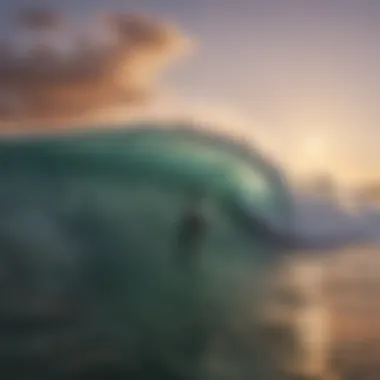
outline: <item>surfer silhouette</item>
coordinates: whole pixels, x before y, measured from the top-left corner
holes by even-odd
[[[204,195],[198,192],[191,195],[182,220],[180,221],[178,233],[178,247],[182,256],[194,256],[200,249],[200,245],[205,234],[207,225],[203,207]]]

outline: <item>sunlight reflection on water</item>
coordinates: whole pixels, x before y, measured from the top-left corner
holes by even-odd
[[[329,312],[331,340],[331,355],[333,364],[344,380],[349,379],[367,380],[380,378],[380,263],[379,246],[363,247],[355,247],[323,254],[324,281],[323,290],[324,301]]]

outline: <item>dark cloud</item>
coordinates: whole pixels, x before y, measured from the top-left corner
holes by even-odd
[[[16,38],[8,39],[4,38],[0,46],[0,120],[20,121],[66,119],[86,117],[116,106],[130,107],[148,100],[151,94],[151,89],[157,72],[185,46],[186,39],[172,26],[144,17],[130,14],[112,13],[92,15],[88,20],[87,32],[82,23],[78,26],[65,19],[58,13],[45,9],[27,9],[14,15],[13,29],[17,32],[16,37],[24,38],[22,48],[15,49]]]
[[[13,20],[15,24],[24,27],[32,29],[49,29],[59,27],[62,23],[62,19],[59,13],[49,9],[39,8],[25,8],[15,14]]]

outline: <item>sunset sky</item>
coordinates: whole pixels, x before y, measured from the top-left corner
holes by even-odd
[[[147,113],[158,110],[163,114],[178,116],[182,113],[189,116],[229,124],[231,129],[237,128],[244,129],[248,138],[254,139],[295,173],[327,171],[344,180],[354,181],[376,177],[380,178],[380,71],[380,0],[264,0],[260,1],[250,0],[135,0],[27,1],[15,0],[0,4],[0,17],[5,17],[12,9],[39,4],[77,16],[92,10],[120,10],[139,13],[147,13],[157,18],[175,24],[184,35],[193,41],[194,47],[191,54],[167,69],[160,78],[160,86],[155,92],[155,101],[145,109]]]

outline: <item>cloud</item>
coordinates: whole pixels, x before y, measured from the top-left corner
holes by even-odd
[[[50,29],[58,27],[63,21],[59,13],[49,9],[41,8],[25,8],[15,14],[13,19],[14,23],[27,28],[32,29]]]
[[[116,106],[130,107],[146,102],[150,98],[155,79],[159,71],[188,46],[188,40],[173,26],[142,16],[124,13],[111,13],[93,14],[87,20],[76,24],[59,13],[46,9],[34,9],[19,10],[12,20],[13,35],[12,39],[0,38],[0,121],[24,122],[29,121],[85,119]]]

